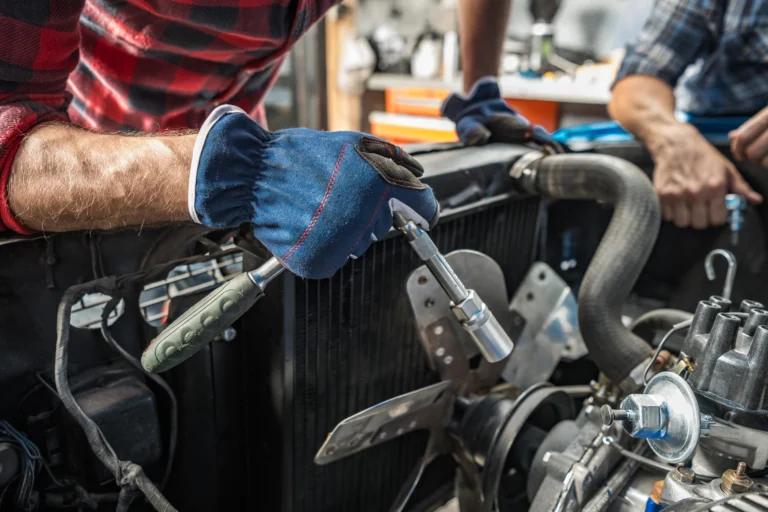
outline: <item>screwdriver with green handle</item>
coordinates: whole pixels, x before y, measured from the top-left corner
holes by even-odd
[[[176,366],[193,355],[218,336],[257,302],[264,295],[266,286],[285,269],[277,258],[272,257],[257,269],[237,276],[212,292],[193,306],[164,330],[151,342],[142,355],[142,365],[145,370],[156,373],[165,371]]]

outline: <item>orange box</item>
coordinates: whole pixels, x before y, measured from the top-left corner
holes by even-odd
[[[429,142],[437,143],[442,142],[454,142],[458,141],[453,123],[445,119],[432,117],[373,112],[369,116],[371,134],[395,144],[401,145],[410,143]]]
[[[538,125],[550,132],[556,131],[559,126],[560,104],[552,101],[504,98],[508,105],[509,105],[533,124]]]
[[[442,103],[450,93],[450,89],[426,88],[408,88],[394,87],[385,90],[385,109],[387,113],[439,117]]]
[[[385,112],[392,114],[400,114],[433,117],[440,117],[440,109],[443,102],[450,93],[449,89],[435,88],[415,88],[393,87],[385,90]],[[541,126],[551,132],[558,130],[560,113],[559,103],[551,101],[505,98],[506,102],[514,109],[533,123]]]

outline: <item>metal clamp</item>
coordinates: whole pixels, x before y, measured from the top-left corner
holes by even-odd
[[[538,151],[532,151],[521,156],[512,166],[509,172],[509,176],[514,180],[527,192],[533,194],[538,194],[535,184],[536,180],[536,170],[532,168],[532,165],[547,156],[545,153]]]

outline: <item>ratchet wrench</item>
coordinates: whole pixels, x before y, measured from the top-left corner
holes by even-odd
[[[267,285],[284,271],[284,267],[277,258],[272,257],[257,269],[237,276],[212,292],[193,306],[164,330],[151,342],[142,355],[142,366],[149,372],[162,372],[176,366],[197,352],[218,336],[257,302],[263,296]]]
[[[239,275],[212,292],[188,310],[157,336],[142,354],[142,366],[149,372],[162,372],[174,367],[190,357],[212,341],[264,296],[266,286],[285,269],[277,258],[272,257],[256,270]],[[419,256],[435,277],[451,300],[451,310],[478,347],[483,356],[490,362],[500,361],[510,355],[514,344],[492,313],[474,291],[464,286],[425,231],[398,213],[394,213],[395,227],[402,232]]]

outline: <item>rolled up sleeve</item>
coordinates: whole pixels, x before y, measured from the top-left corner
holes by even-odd
[[[52,121],[67,121],[66,111],[70,98],[65,89],[68,76],[77,63],[79,42],[77,27],[84,0],[23,0],[19,1],[0,1],[0,231],[10,230],[23,234],[29,234],[28,230],[18,222],[8,204],[7,185],[10,178],[13,160],[25,134],[41,123]]]
[[[719,0],[657,0],[654,7],[639,36],[636,40],[627,45],[625,55],[613,84],[630,75],[646,75],[655,77],[674,87],[688,66],[696,61],[699,56],[717,42],[717,30],[723,15],[723,2]]]

